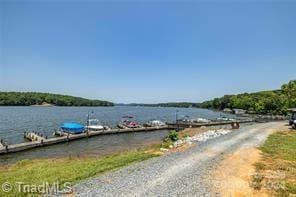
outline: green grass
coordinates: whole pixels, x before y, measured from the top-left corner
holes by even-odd
[[[8,183],[14,184],[17,182],[23,182],[27,184],[38,185],[42,184],[43,182],[47,182],[51,184],[57,182],[61,185],[64,183],[69,182],[74,183],[80,180],[97,175],[103,173],[107,171],[114,170],[132,163],[145,160],[154,157],[161,155],[156,153],[151,150],[141,150],[131,151],[99,158],[95,157],[91,157],[81,158],[77,157],[73,158],[48,159],[36,160],[24,160],[12,165],[0,168],[0,186],[5,182],[10,182]],[[0,188],[0,192],[0,196],[32,196],[32,194],[23,193],[19,193],[15,187],[10,193],[6,193]]]
[[[264,144],[259,148],[263,153],[263,157],[261,161],[254,164],[256,171],[256,173],[253,177],[251,186],[252,185],[254,189],[259,190],[263,187],[268,190],[272,192],[276,196],[283,196],[281,197],[295,196],[296,194],[296,132],[291,131],[289,132],[278,132],[270,135]],[[270,185],[279,185],[282,187],[270,187]],[[281,176],[276,176],[276,174],[281,174]]]
[[[287,189],[287,192],[291,194],[294,194],[295,196],[296,192],[296,184],[294,183],[295,184],[291,183],[287,183],[286,185]]]
[[[296,161],[296,132],[289,132],[291,133],[284,132],[281,132],[270,135],[269,137],[265,143],[261,148],[261,149],[264,153],[268,154],[273,157],[275,157],[281,159],[292,161]]]

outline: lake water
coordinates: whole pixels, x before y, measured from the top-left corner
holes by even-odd
[[[177,109],[178,111],[178,117],[187,116],[191,118],[196,118],[200,117],[210,119],[215,119],[221,115],[220,113],[204,109],[192,108],[173,108],[151,107],[114,106],[116,107],[0,107],[0,137],[10,144],[20,143],[26,141],[23,137],[23,132],[33,130],[51,137],[54,130],[58,128],[63,122],[73,121],[85,124],[87,119],[87,115],[90,110],[92,116],[100,120],[104,124],[115,127],[124,115],[133,115],[138,122],[144,123],[152,119],[159,119],[165,121],[171,122],[175,121]],[[162,138],[166,136],[168,131],[154,131],[152,132],[126,133],[122,134],[101,136],[45,147],[34,149],[28,151],[0,156],[0,163],[5,163],[22,159],[41,157],[56,157],[68,155],[79,155],[83,154],[96,155],[103,155],[111,153],[140,147],[146,144],[150,144],[154,142],[159,142]]]

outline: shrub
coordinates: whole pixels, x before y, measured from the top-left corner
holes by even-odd
[[[177,141],[179,139],[179,135],[175,130],[171,130],[173,131],[170,131],[169,136],[168,136],[171,141]]]

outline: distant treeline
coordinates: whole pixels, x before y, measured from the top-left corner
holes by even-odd
[[[113,106],[113,103],[107,101],[97,100],[91,100],[79,97],[64,95],[46,93],[26,92],[0,92],[0,106],[20,106],[41,105],[47,103],[52,105],[61,106]]]
[[[292,80],[287,84],[282,85],[281,89],[279,90],[264,91],[253,93],[246,93],[235,95],[226,95],[222,97],[200,103],[180,102],[165,103],[153,104],[128,104],[134,106],[162,107],[182,107],[186,108],[191,107],[204,108],[211,109],[222,110],[226,108],[233,109],[241,109],[246,110],[250,113],[263,114],[287,114],[287,108],[296,108],[296,80]]]
[[[199,107],[199,103],[183,102],[169,102],[171,103],[166,103],[150,104],[135,104],[137,103],[127,104],[130,106],[138,106],[155,107],[175,107],[184,108],[195,107]]]
[[[292,80],[287,84],[282,85],[281,89],[279,90],[265,91],[253,93],[247,93],[235,95],[226,95],[220,98],[216,98],[212,100],[201,103],[199,107],[206,108],[210,108],[220,110],[227,108],[234,109],[242,109],[246,110],[250,113],[263,114],[287,114],[287,108],[296,108],[296,80]]]

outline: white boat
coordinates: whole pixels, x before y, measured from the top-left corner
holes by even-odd
[[[89,119],[88,121],[88,125],[86,127],[87,130],[92,131],[98,131],[103,130],[106,128],[102,125],[101,125],[99,120],[97,119]]]
[[[218,121],[235,121],[235,119],[226,117],[221,117],[216,119]]]
[[[210,120],[203,118],[199,118],[195,119],[191,119],[191,122],[196,123],[207,123],[212,122]]]
[[[149,121],[144,125],[150,127],[155,127],[166,126],[166,123],[163,122],[159,120],[152,120],[150,121]]]

